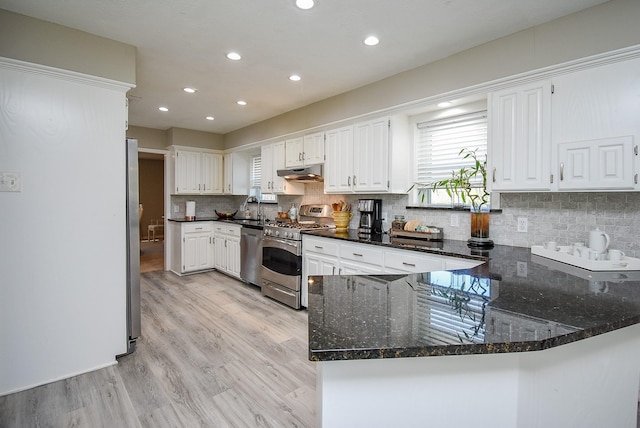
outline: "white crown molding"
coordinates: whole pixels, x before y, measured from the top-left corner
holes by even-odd
[[[0,69],[9,70],[18,72],[44,76],[56,79],[107,89],[123,92],[125,93],[136,86],[133,84],[127,83],[105,78],[53,67],[4,57],[0,57]]]

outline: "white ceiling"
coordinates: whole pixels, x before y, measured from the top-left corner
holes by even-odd
[[[305,11],[297,9],[291,0],[0,0],[1,8],[137,46],[137,87],[130,92],[129,122],[133,125],[161,129],[180,127],[223,134],[439,59],[495,39],[604,2],[599,0],[318,0],[315,8]],[[361,42],[372,33],[382,40],[378,46],[368,47]],[[238,51],[244,58],[234,63],[225,57],[228,51]],[[199,90],[191,96],[181,91],[187,85]],[[302,77],[301,82],[291,82],[287,77],[294,72]],[[171,108],[166,114],[157,110],[160,104]],[[238,99],[245,99],[249,104],[243,107],[236,105]],[[207,115],[215,116],[215,121],[204,120]]]

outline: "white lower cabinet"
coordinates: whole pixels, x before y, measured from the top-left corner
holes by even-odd
[[[302,306],[308,307],[308,277],[315,275],[367,275],[416,273],[445,270],[469,269],[483,263],[482,261],[443,256],[408,250],[394,249],[378,245],[359,243],[330,238],[303,235],[302,302]]]
[[[213,269],[214,265],[213,248],[213,222],[173,223],[170,224],[174,246],[172,252],[171,271],[179,275]]]
[[[214,266],[216,270],[227,274],[240,279],[241,258],[240,243],[241,230],[242,226],[223,222],[219,222],[214,225],[213,237],[214,243]]]

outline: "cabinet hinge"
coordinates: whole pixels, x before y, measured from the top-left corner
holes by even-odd
[[[391,121],[389,118],[388,123],[388,128],[392,127],[391,126]]]
[[[634,153],[637,157],[638,153],[638,146],[636,146],[638,145],[634,146]]]
[[[554,178],[553,174],[552,173],[550,176],[550,182],[552,185]]]
[[[388,179],[387,184],[387,189],[390,189],[390,182]]]
[[[551,94],[554,94],[555,92],[555,85],[552,84],[551,87]]]
[[[638,184],[638,175],[637,172],[634,176],[634,184]]]
[[[185,237],[183,237],[182,241],[183,239],[183,243],[186,242],[185,239]]]
[[[128,98],[125,98],[125,107],[129,108],[128,107],[129,102]]]

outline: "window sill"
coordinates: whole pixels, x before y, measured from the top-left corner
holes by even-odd
[[[470,207],[457,207],[435,206],[406,206],[405,208],[408,210],[416,210],[439,211],[463,212],[470,212]],[[490,213],[502,214],[502,209],[490,209]]]

